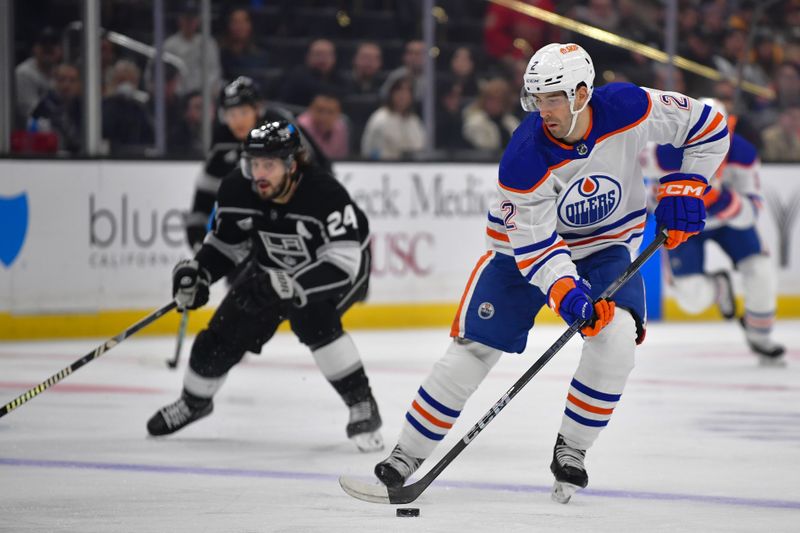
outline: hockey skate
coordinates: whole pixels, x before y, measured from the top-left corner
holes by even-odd
[[[747,343],[753,353],[757,354],[760,366],[773,367],[779,367],[786,366],[785,354],[785,347],[770,339],[768,335],[757,333],[747,328],[744,318],[740,318],[739,322],[744,331]]]
[[[382,421],[379,413],[377,404],[371,394],[365,400],[350,406],[350,412],[349,421],[346,428],[347,436],[357,447],[362,452],[368,452],[379,451],[384,448],[384,443],[381,434],[379,430],[382,425]]]
[[[715,285],[717,294],[716,299],[716,303],[723,318],[727,320],[730,320],[736,317],[736,302],[731,280],[730,275],[725,271],[718,271],[709,275]]]
[[[584,466],[585,450],[576,449],[567,444],[563,436],[559,434],[554,449],[552,462],[550,468],[555,477],[554,485],[552,490],[551,497],[554,501],[564,504],[568,503],[574,493],[578,490],[586,487],[588,483],[588,476]]]
[[[425,459],[415,458],[408,455],[397,444],[386,459],[377,464],[374,469],[375,476],[388,488],[397,488],[402,487],[407,479],[417,470]]]
[[[150,419],[147,424],[148,433],[153,436],[159,436],[171,434],[181,429],[187,425],[210,414],[213,410],[213,400],[194,397],[183,393],[178,400],[162,408],[155,414]]]

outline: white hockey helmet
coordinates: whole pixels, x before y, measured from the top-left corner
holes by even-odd
[[[541,48],[532,56],[526,68],[522,93],[520,98],[523,109],[530,112],[538,111],[535,103],[534,94],[563,91],[569,100],[572,112],[578,86],[582,83],[586,85],[590,100],[593,92],[595,72],[592,60],[588,53],[579,45],[571,43],[564,44],[552,43]],[[579,113],[583,108],[574,112]]]

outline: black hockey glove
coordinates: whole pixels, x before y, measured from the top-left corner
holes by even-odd
[[[199,263],[195,260],[182,260],[173,268],[173,296],[178,306],[179,311],[196,309],[208,302],[209,296],[210,274],[204,269],[200,268]]]
[[[285,306],[292,304],[299,306],[305,305],[306,299],[304,292],[300,286],[296,284],[289,274],[280,270],[269,270],[265,272],[256,268],[249,276],[247,280],[237,292],[236,300],[240,308],[249,313],[255,313],[276,306]]]
[[[191,249],[196,253],[202,245],[207,232],[205,225],[187,225],[186,230],[188,243]]]

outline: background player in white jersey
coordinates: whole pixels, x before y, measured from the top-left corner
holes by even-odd
[[[383,449],[380,415],[356,346],[342,327],[341,316],[356,302],[365,299],[368,291],[371,258],[368,220],[333,174],[309,162],[296,125],[281,119],[251,130],[243,143],[240,166],[220,183],[214,226],[192,260],[180,261],[173,270],[173,295],[181,311],[198,308],[208,301],[210,285],[247,260],[244,271],[238,276],[207,326],[195,339],[180,398],[156,412],[147,423],[147,432],[156,437],[170,434],[212,413],[214,396],[221,387],[230,369],[241,361],[246,351],[258,352],[286,319],[299,340],[310,348],[314,361],[350,410],[345,433],[362,452]]]
[[[642,277],[635,276],[615,294],[614,301],[593,301],[631,264],[631,254],[640,244],[646,215],[645,190],[637,157],[648,140],[686,147],[680,171],[662,177],[656,217],[659,226],[668,230],[667,247],[674,248],[702,229],[706,213],[702,199],[709,177],[718,167],[728,149],[728,132],[719,115],[704,113],[705,106],[683,95],[645,89],[629,84],[611,84],[594,90],[594,69],[590,56],[576,44],[551,44],[534,53],[524,75],[523,107],[531,113],[514,133],[499,165],[499,199],[490,208],[486,233],[489,250],[478,262],[468,282],[451,330],[452,343],[421,385],[407,413],[398,443],[388,458],[376,465],[374,474],[389,487],[402,486],[454,424],[466,402],[504,351],[522,353],[536,314],[546,303],[568,323],[590,320],[581,332],[585,337],[581,359],[571,383],[551,465],[555,480],[553,498],[565,504],[574,492],[589,483],[583,457],[610,418],[634,364],[635,345],[644,339],[646,315]]]
[[[747,343],[763,365],[785,365],[784,347],[773,340],[771,335],[774,322],[777,293],[777,279],[775,271],[758,231],[756,223],[762,202],[758,178],[760,163],[755,146],[734,132],[731,136],[730,149],[723,164],[712,180],[713,189],[704,197],[708,218],[704,230],[684,246],[668,252],[672,276],[671,283],[678,304],[686,313],[697,314],[716,303],[725,318],[731,319],[736,316],[736,303],[729,274],[723,270],[707,274],[704,266],[706,242],[715,241],[741,273],[745,312],[739,321],[744,330]],[[657,145],[651,142],[642,154],[642,164],[646,177],[656,178],[679,169],[683,158],[683,149],[668,145]],[[701,99],[700,102],[725,115],[725,107],[712,99]]]

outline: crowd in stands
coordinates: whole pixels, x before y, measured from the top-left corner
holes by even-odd
[[[218,118],[214,109],[203,110],[201,91],[205,84],[216,94],[225,83],[244,74],[257,82],[266,101],[287,107],[331,159],[394,159],[431,156],[496,159],[524,115],[517,100],[528,57],[548,42],[578,42],[590,52],[596,64],[596,85],[617,81],[719,98],[738,119],[737,131],[761,148],[764,161],[800,161],[800,0],[775,1],[754,21],[759,2],[744,0],[679,0],[677,54],[722,72],[723,78],[716,81],[656,63],[636,53],[614,47],[488,2],[437,1],[435,64],[435,133],[430,139],[420,116],[429,81],[424,74],[426,45],[420,38],[421,0],[362,0],[319,3],[312,0],[228,2],[212,0],[213,38],[204,44],[200,30],[199,1],[165,2],[168,22],[164,50],[179,59],[165,63],[164,99],[166,111],[167,156],[202,157],[201,125],[204,111]],[[65,54],[67,23],[81,17],[77,9],[35,32],[29,43],[17,35],[16,100],[16,130],[29,133],[51,132],[60,153],[81,154],[83,120],[81,54]],[[156,136],[153,62],[120,47],[104,36],[101,42],[102,88],[102,134],[111,155],[148,155]],[[589,24],[655,48],[664,49],[665,5],[661,0],[524,0],[528,4]],[[104,2],[103,27],[152,44],[152,16],[131,16],[143,3],[130,0]],[[774,99],[736,90],[736,77],[774,90]],[[748,35],[755,24],[753,43],[747,55]],[[18,17],[42,17],[24,10]],[[35,25],[27,19],[22,27]]]

